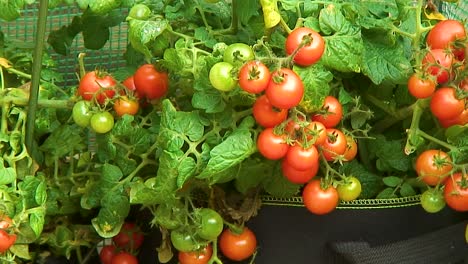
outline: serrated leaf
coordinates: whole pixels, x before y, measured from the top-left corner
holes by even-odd
[[[333,78],[333,74],[322,65],[320,64],[315,64],[308,67],[303,68],[303,67],[294,66],[293,70],[299,75],[304,85],[305,92],[302,100],[299,105],[308,112],[313,112],[319,110],[322,106],[324,98],[329,95],[330,91],[330,87],[329,83]]]
[[[144,54],[146,58],[151,58],[151,53],[148,46],[150,42],[154,40],[161,34],[165,31],[169,24],[167,20],[162,18],[158,18],[150,21],[138,20],[134,19],[129,21],[129,35],[128,37],[133,47],[134,48]]]
[[[24,7],[24,1],[22,0],[13,0],[15,1],[9,0],[0,0],[0,9],[2,10],[0,13],[0,19],[2,19],[8,21],[12,21],[19,17],[21,15],[21,11]]]
[[[385,185],[391,187],[395,187],[399,185],[403,182],[403,179],[395,176],[389,176],[382,178],[382,179]]]
[[[400,189],[400,195],[403,197],[413,196],[417,194],[415,190],[413,188],[409,183],[404,182],[401,186]]]
[[[37,238],[38,237],[39,237],[43,230],[44,225],[45,221],[45,209],[41,208],[38,207],[33,213],[29,215],[29,223]]]
[[[123,195],[123,190],[114,190],[113,192],[109,192],[103,197],[101,202],[102,206],[97,217],[91,220],[92,224],[96,231],[101,237],[108,238],[115,236],[120,230],[121,226],[123,222],[127,216],[130,210],[130,204],[127,196]]]
[[[394,191],[394,189],[392,188],[386,188],[379,193],[376,198],[379,199],[384,199],[397,198],[397,195],[393,193]]]
[[[302,185],[298,184],[294,184],[289,181],[283,176],[281,171],[277,165],[272,174],[263,181],[263,186],[266,192],[271,195],[275,197],[282,198],[287,198],[292,197],[298,194]]]
[[[244,25],[248,25],[251,18],[257,15],[259,15],[258,11],[260,7],[259,2],[258,0],[243,0],[241,5],[237,5],[238,9],[238,13],[240,22]]]
[[[15,245],[11,246],[9,250],[16,256],[22,259],[30,260],[31,259],[31,255],[29,253],[29,245],[27,244],[13,244]]]
[[[3,165],[3,159],[0,158],[0,185],[5,185],[10,184],[16,181],[16,172],[14,168],[4,168]]]
[[[89,1],[89,7],[92,12],[101,15],[103,15],[119,7],[121,3],[121,0],[100,0],[98,1]]]
[[[250,189],[257,187],[264,180],[272,175],[273,171],[272,170],[274,163],[275,162],[271,161],[248,159],[240,165],[240,167],[234,183],[237,190],[245,195]]]
[[[217,44],[218,41],[214,38],[213,38],[205,27],[199,27],[195,29],[194,35],[195,39],[202,41],[206,47],[213,48],[214,45]]]

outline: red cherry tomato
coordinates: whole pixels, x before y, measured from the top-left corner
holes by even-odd
[[[356,141],[350,136],[346,136],[347,142],[345,153],[343,154],[346,161],[352,161],[356,156],[358,151],[358,147]]]
[[[117,83],[112,76],[102,72],[92,71],[85,74],[80,81],[77,92],[84,100],[91,101],[94,97],[99,104],[104,104],[105,100],[111,98],[115,95],[115,91],[114,87]]]
[[[451,159],[448,154],[440,150],[431,149],[425,151],[420,154],[416,160],[415,169],[420,179],[430,186],[434,186],[444,181],[444,180],[452,169]]]
[[[305,186],[302,194],[303,202],[306,208],[311,212],[318,215],[321,215],[329,213],[334,210],[337,206],[339,202],[339,195],[336,189],[332,186],[322,188],[320,179],[316,179],[311,181],[307,184]]]
[[[120,117],[126,114],[130,115],[134,115],[138,112],[139,108],[139,102],[135,100],[131,99],[130,99],[126,96],[120,96],[114,103],[113,109],[115,110],[116,114]]]
[[[312,120],[315,121],[321,122],[326,128],[332,128],[339,124],[341,120],[343,115],[343,111],[342,106],[338,99],[332,96],[327,96],[324,100],[323,107],[322,105],[322,110],[326,111],[326,113],[324,114],[317,114],[312,117]]]
[[[136,257],[129,253],[125,252],[119,252],[121,253],[117,253],[112,259],[111,264],[138,264],[138,260]]]
[[[161,98],[167,93],[169,84],[168,75],[166,72],[158,71],[153,64],[145,64],[140,66],[134,74],[134,81],[137,92],[143,96],[151,100]]]
[[[276,160],[280,159],[285,156],[290,146],[286,143],[284,135],[278,135],[274,134],[273,128],[265,128],[259,135],[257,139],[257,147],[260,153],[266,158],[272,160]]]
[[[271,73],[266,65],[259,61],[250,61],[242,66],[239,72],[238,77],[239,86],[247,92],[255,94],[259,93],[265,90],[267,87],[271,77]]]
[[[112,239],[116,246],[120,248],[131,249],[138,249],[142,245],[144,238],[144,236],[139,227],[134,223],[130,222],[125,222],[127,223],[124,223],[119,233],[115,236]]]
[[[288,109],[294,107],[298,105],[302,99],[304,92],[304,87],[302,81],[298,75],[290,69],[286,68],[283,68],[272,73],[271,79],[265,92],[271,104],[276,107],[282,109]]]
[[[319,160],[319,154],[315,146],[313,145],[305,147],[295,144],[296,145],[290,146],[285,156],[285,159],[289,165],[298,170],[307,170],[318,166]]]
[[[347,141],[345,135],[341,131],[337,129],[330,128],[326,130],[327,134],[327,138],[325,142],[321,145],[320,145],[322,152],[322,153],[327,161],[333,161],[337,155],[342,155],[345,153],[347,146]]]
[[[408,87],[409,93],[416,98],[421,99],[429,97],[433,94],[436,88],[436,83],[430,79],[429,78],[425,79],[424,79],[420,76],[418,74],[414,74],[409,78],[407,86],[408,84]]]
[[[463,57],[460,58],[464,52],[463,48],[455,49],[452,45],[454,41],[458,39],[462,39],[466,37],[466,33],[464,25],[460,21],[448,19],[438,22],[429,32],[427,36],[426,41],[427,45],[432,49],[442,49],[451,48],[453,54],[463,60]]]
[[[253,115],[255,119],[258,124],[264,127],[273,127],[281,123],[286,120],[288,113],[288,109],[283,109],[275,108],[269,101],[266,95],[262,95],[256,100],[253,106]]]
[[[112,263],[112,259],[116,253],[116,247],[113,245],[105,245],[101,250],[99,256],[102,263],[103,264],[110,264]]]
[[[451,67],[453,62],[453,55],[449,53],[442,49],[434,49],[429,51],[423,59],[422,64],[427,73],[432,75],[436,77],[439,84],[446,83],[449,79],[451,71]]]
[[[433,115],[440,119],[450,119],[455,118],[461,114],[465,109],[465,104],[464,100],[459,100],[461,99],[456,98],[456,94],[455,89],[447,87],[443,87],[436,90],[434,94],[431,99],[430,106],[431,111]]]
[[[448,177],[445,181],[444,193],[444,197],[446,202],[449,207],[456,211],[464,212],[468,212],[468,188],[466,175],[463,182],[461,173],[455,173],[452,177]]]
[[[314,166],[306,170],[299,170],[295,168],[288,163],[286,159],[283,159],[281,165],[283,176],[289,181],[295,184],[304,184],[310,181],[317,173],[319,169],[319,163],[314,163]]]
[[[181,264],[207,264],[210,259],[212,255],[212,248],[210,244],[209,244],[201,250],[189,252],[185,252],[179,251],[178,255],[178,259],[180,263]]]
[[[315,31],[309,28],[305,27],[300,27],[292,31],[288,36],[286,40],[285,46],[286,54],[291,55],[295,50],[299,49],[294,57],[294,62],[299,65],[303,66],[307,66],[311,65],[320,60],[324,52],[325,48],[325,42],[321,35]]]
[[[244,226],[242,233],[238,234],[234,233],[229,229],[225,229],[220,236],[219,241],[219,247],[223,255],[232,260],[237,261],[241,261],[246,259],[253,255],[255,251],[257,246],[257,242],[255,234],[248,228]]]

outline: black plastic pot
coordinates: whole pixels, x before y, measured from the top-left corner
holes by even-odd
[[[370,264],[423,264],[459,264],[468,263],[468,246],[464,240],[465,228],[468,223],[468,213],[460,213],[447,208],[436,214],[430,214],[424,211],[417,202],[400,204],[392,202],[381,209],[371,204],[356,206],[343,206],[328,215],[318,216],[310,213],[298,203],[267,200],[257,216],[248,222],[248,226],[256,233],[258,241],[258,253],[255,260],[256,264],[345,264],[349,263]],[[160,235],[156,232],[148,236],[140,255],[140,263],[158,263],[155,248],[160,244]]]

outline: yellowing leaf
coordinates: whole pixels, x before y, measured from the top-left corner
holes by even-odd
[[[10,68],[11,66],[11,62],[9,61],[5,58],[0,57],[0,67],[6,68]]]
[[[424,8],[424,13],[427,18],[433,20],[447,20],[447,18],[441,13],[437,11],[431,10],[426,8],[425,10]]]
[[[268,28],[272,28],[275,26],[280,22],[281,18],[281,16],[278,10],[277,4],[277,0],[261,0],[260,2],[262,6],[262,9],[264,18],[265,28],[270,29]]]

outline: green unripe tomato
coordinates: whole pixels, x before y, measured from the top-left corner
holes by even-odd
[[[360,182],[356,177],[350,176],[345,179],[343,183],[339,184],[337,187],[337,191],[339,196],[341,200],[346,201],[351,201],[357,199],[361,193],[362,189],[361,183]]]
[[[213,87],[221,91],[229,91],[233,90],[236,86],[237,82],[233,77],[232,75],[233,65],[227,62],[219,62],[212,66],[210,70],[209,75],[209,80]]]
[[[88,101],[81,100],[76,103],[73,107],[72,112],[72,117],[74,121],[77,125],[81,127],[85,127],[89,126],[91,117],[92,117],[91,107],[91,103]]]
[[[194,239],[190,234],[181,232],[182,231],[174,230],[171,233],[171,240],[173,247],[179,251],[186,252],[190,252],[194,251],[198,249],[198,245]]]
[[[249,61],[254,60],[255,57],[252,49],[249,45],[242,43],[236,43],[229,45],[224,52],[223,57],[223,61],[234,65],[238,64],[242,64]]]
[[[90,122],[91,128],[97,133],[103,134],[108,132],[113,128],[114,124],[114,117],[109,112],[105,111],[101,112],[99,112],[92,115]]]
[[[211,241],[216,239],[220,235],[223,230],[224,225],[222,217],[215,211],[209,208],[203,208],[198,211],[200,217],[201,223],[200,227],[197,234],[202,238]]]
[[[128,16],[129,18],[141,20],[145,20],[149,18],[151,14],[151,11],[149,7],[143,4],[135,4],[130,10]]]
[[[443,194],[441,191],[434,189],[429,189],[425,191],[424,191],[420,198],[421,205],[426,212],[432,213],[436,213],[443,209],[445,207],[446,203],[444,199]]]

